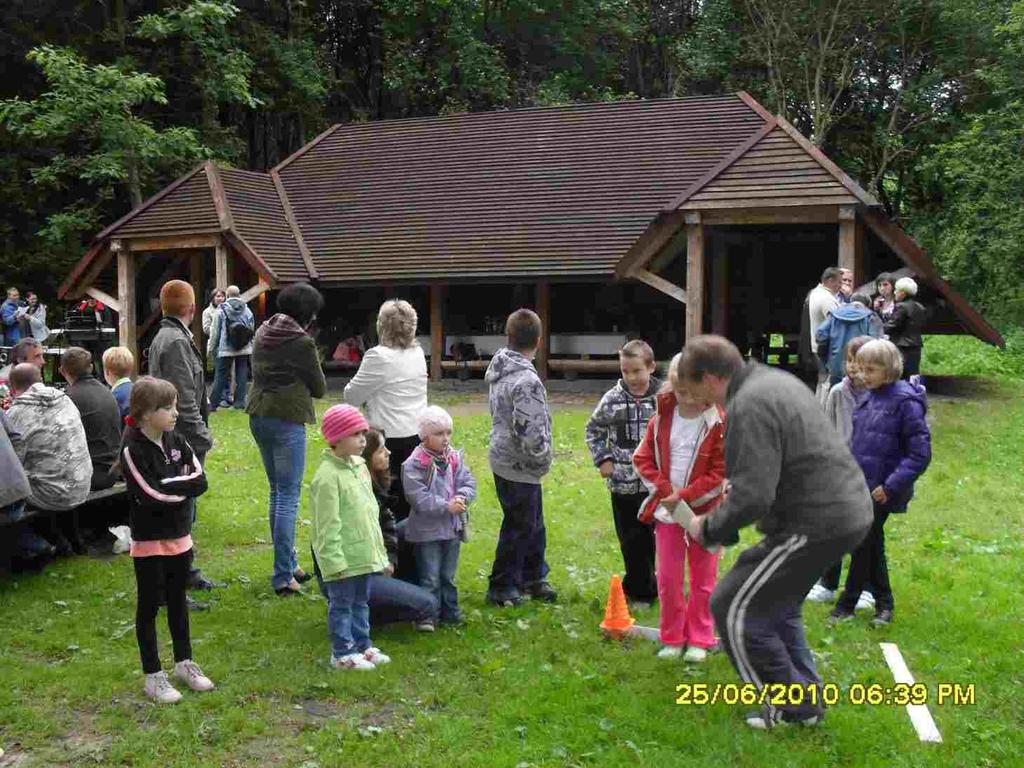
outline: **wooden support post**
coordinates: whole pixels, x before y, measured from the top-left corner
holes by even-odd
[[[196,299],[196,309],[191,329],[195,339],[196,346],[205,354],[206,345],[203,339],[202,318],[202,310],[204,298],[204,275],[203,252],[198,250],[190,254],[190,281],[194,290]]]
[[[838,266],[843,269],[851,270],[854,274],[856,281],[856,210],[854,206],[840,206],[838,228]]]
[[[136,267],[134,257],[129,249],[119,249],[117,254],[118,294],[120,309],[118,313],[118,327],[119,345],[130,349],[135,358],[137,369],[141,368],[137,347],[136,318]]]
[[[687,234],[687,292],[685,336],[687,340],[701,334],[703,330],[702,326],[704,305],[704,236],[700,213],[694,211],[686,213],[685,218]]]
[[[547,380],[549,371],[548,363],[550,348],[550,338],[551,334],[550,321],[550,283],[546,281],[539,281],[536,286],[536,310],[542,325],[540,342],[535,361],[535,365],[541,380]]]
[[[229,285],[231,280],[229,266],[229,256],[228,245],[221,239],[215,247],[215,289],[225,290]]]
[[[430,379],[436,382],[441,381],[443,375],[442,362],[444,354],[443,302],[444,288],[441,284],[430,284],[430,305],[431,350],[430,365]]]
[[[865,226],[862,220],[858,219],[855,226],[854,263],[854,285],[855,289],[869,280],[869,277],[866,270],[866,231]]]
[[[712,333],[727,337],[729,331],[728,325],[729,313],[729,248],[720,242],[718,247],[712,257],[712,305],[711,309],[712,317]]]

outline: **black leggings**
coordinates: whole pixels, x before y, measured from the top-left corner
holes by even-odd
[[[136,633],[144,674],[158,673],[161,669],[156,628],[156,618],[161,604],[166,600],[168,623],[173,644],[174,660],[178,662],[192,658],[189,625],[189,616],[186,601],[186,587],[192,555],[192,549],[176,556],[154,556],[133,558],[137,584]]]

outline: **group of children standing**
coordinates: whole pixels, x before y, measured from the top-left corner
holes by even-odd
[[[678,356],[670,363],[668,382],[662,386],[653,375],[656,367],[652,347],[640,340],[628,342],[620,351],[621,380],[603,396],[586,427],[586,436],[593,460],[611,493],[613,517],[625,568],[624,591],[633,604],[650,605],[656,595],[660,605],[660,658],[702,662],[717,643],[709,601],[717,579],[718,552],[703,548],[682,527],[690,514],[707,514],[723,500],[729,486],[725,476],[724,437],[725,413],[715,405],[695,399],[677,375]],[[930,436],[925,416],[927,407],[923,386],[901,380],[902,360],[899,349],[890,342],[865,336],[852,339],[846,347],[846,376],[831,389],[826,408],[839,440],[846,442],[862,469],[875,506],[875,521],[867,537],[854,552],[845,586],[830,617],[831,622],[853,618],[855,607],[875,606],[875,626],[892,623],[893,597],[888,575],[883,528],[889,514],[906,511],[916,481],[930,462]],[[809,594],[809,599],[830,601],[836,597],[841,565],[836,563]],[[684,572],[688,567],[690,588],[684,590]]]

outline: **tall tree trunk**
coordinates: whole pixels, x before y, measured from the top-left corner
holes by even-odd
[[[129,152],[126,162],[128,178],[128,189],[132,208],[138,207],[142,202],[142,196],[138,160],[134,150]]]

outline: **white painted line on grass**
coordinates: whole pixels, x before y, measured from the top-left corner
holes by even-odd
[[[920,740],[926,742],[942,743],[942,738],[927,706],[923,705],[907,704],[906,709],[909,716]],[[896,644],[883,642],[879,644],[886,662],[890,669],[896,682],[909,685],[914,685],[915,681]]]

